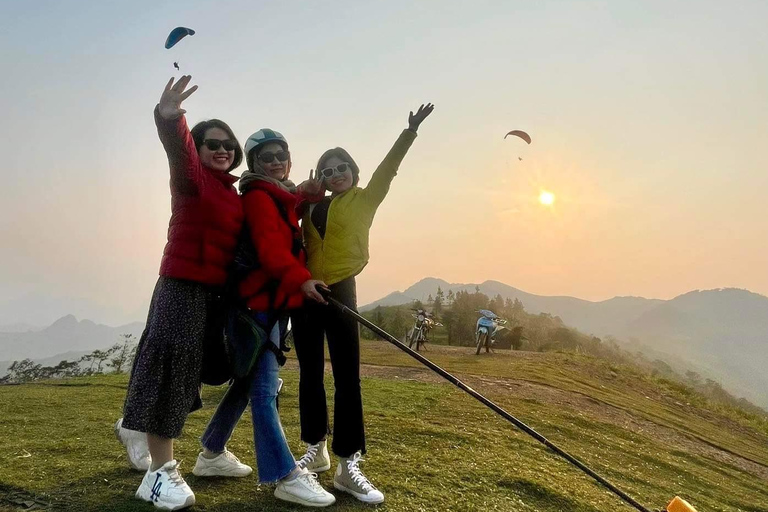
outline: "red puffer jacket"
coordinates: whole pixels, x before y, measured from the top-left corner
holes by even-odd
[[[312,277],[306,267],[306,254],[304,250],[299,251],[298,256],[294,255],[294,239],[301,234],[295,209],[300,198],[266,181],[257,180],[252,182],[242,196],[246,224],[258,257],[260,268],[250,273],[239,286],[240,296],[245,299],[249,308],[255,311],[267,311],[277,309],[295,309],[303,304],[303,295],[299,287]],[[276,201],[283,206],[283,214],[279,211]],[[290,225],[283,219],[286,214]]]
[[[160,275],[174,278],[185,279],[212,285],[224,285],[227,275],[227,268],[233,258],[238,236],[242,228],[243,217],[242,204],[236,190],[233,185],[239,178],[202,166],[192,137],[184,117],[172,120],[164,120],[155,108],[155,119],[160,139],[166,151],[170,165],[171,211],[167,240],[160,268]]]

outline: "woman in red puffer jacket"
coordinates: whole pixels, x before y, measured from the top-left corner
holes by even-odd
[[[227,268],[232,261],[237,240],[242,228],[243,216],[241,201],[234,186],[237,179],[229,173],[242,162],[243,153],[232,131],[226,123],[215,119],[199,123],[190,132],[180,104],[196,90],[197,85],[185,91],[192,77],[184,76],[177,82],[169,81],[155,110],[155,123],[170,164],[171,217],[159,277],[151,301],[147,323],[138,347],[128,387],[121,428],[146,433],[151,460],[142,461],[150,466],[136,495],[160,508],[174,510],[195,504],[195,496],[179,474],[173,455],[173,439],[179,436],[188,414],[201,406],[200,385],[204,340],[218,322],[218,297],[227,277]]]
[[[288,142],[280,133],[269,129],[262,129],[252,135],[246,143],[245,150],[248,167],[240,181],[245,220],[243,245],[237,250],[235,267],[243,266],[233,272],[242,304],[237,313],[247,317],[249,323],[258,324],[265,336],[248,329],[230,329],[235,346],[254,348],[253,340],[263,340],[262,350],[256,349],[244,356],[235,350],[243,361],[254,361],[246,375],[235,379],[220,403],[201,440],[205,451],[198,458],[196,470],[206,465],[205,458],[225,451],[225,446],[240,417],[250,401],[259,481],[263,483],[276,483],[275,496],[289,502],[318,507],[331,505],[336,499],[317,482],[316,475],[298,466],[290,450],[281,425],[277,407],[279,384],[279,368],[285,359],[280,349],[289,310],[299,308],[306,299],[325,302],[315,286],[326,286],[322,281],[314,280],[305,266],[306,258],[296,212],[297,205],[310,194],[323,194],[319,180],[310,180],[296,187],[287,179],[291,164]]]

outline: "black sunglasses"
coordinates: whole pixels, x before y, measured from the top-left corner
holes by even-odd
[[[231,139],[222,140],[216,139],[204,139],[203,144],[211,151],[216,151],[223,146],[226,151],[234,151],[238,145],[236,141]]]
[[[320,173],[325,179],[331,178],[336,173],[340,174],[344,173],[350,169],[350,164],[346,163],[342,163],[334,167],[328,167],[321,170]]]
[[[290,152],[286,151],[280,151],[275,153],[267,151],[259,154],[257,158],[263,163],[272,163],[276,157],[278,161],[283,162],[287,161],[290,157]]]

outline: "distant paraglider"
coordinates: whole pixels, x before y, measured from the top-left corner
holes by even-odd
[[[165,48],[168,49],[172,48],[175,45],[182,39],[188,35],[195,35],[195,30],[184,27],[175,27],[169,34],[166,40],[165,44]]]
[[[506,139],[509,135],[517,136],[518,137],[525,141],[527,144],[531,144],[531,138],[526,132],[519,130],[514,130],[507,133],[504,138]]]
[[[170,32],[166,40],[165,45],[165,49],[170,49],[176,45],[179,41],[188,35],[194,35],[195,31],[191,29],[184,27],[177,27]],[[173,62],[173,65],[176,70],[180,70],[179,60]]]
[[[529,145],[531,144],[531,138],[526,132],[519,130],[513,130],[505,134],[504,139],[511,135],[518,137],[523,140]],[[522,162],[523,158],[518,155],[518,160]]]

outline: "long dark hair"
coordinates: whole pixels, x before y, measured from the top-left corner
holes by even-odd
[[[191,134],[198,152],[203,143],[205,134],[210,128],[217,128],[221,129],[227,133],[229,138],[235,141],[236,143],[235,153],[233,162],[227,172],[230,172],[241,164],[243,159],[243,151],[239,142],[230,127],[224,122],[218,119],[211,119],[197,123],[191,130]]]

